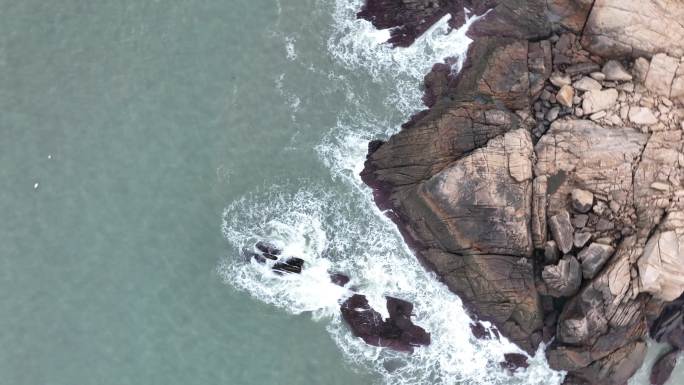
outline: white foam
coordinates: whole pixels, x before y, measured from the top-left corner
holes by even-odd
[[[504,353],[521,351],[507,340],[477,340],[471,335],[469,319],[459,298],[453,294],[431,273],[427,273],[407,248],[396,228],[374,205],[370,189],[363,185],[359,176],[370,140],[391,135],[399,128],[389,123],[392,118],[366,108],[367,101],[351,87],[347,92],[347,106],[339,112],[337,125],[331,129],[316,148],[320,160],[329,168],[336,187],[325,187],[304,181],[291,185],[274,186],[263,192],[246,196],[227,207],[224,212],[223,233],[236,250],[251,246],[258,240],[268,239],[284,249],[284,254],[304,258],[306,264],[302,274],[277,276],[266,266],[230,255],[218,269],[226,282],[260,300],[294,313],[312,312],[314,318],[324,320],[332,337],[348,361],[375,371],[386,385],[505,384],[550,385],[561,384],[564,374],[549,370],[542,350],[532,359],[528,369],[509,376],[500,366]],[[448,34],[447,16],[409,48],[392,49],[384,43],[389,37],[389,31],[376,31],[369,22],[355,19],[362,0],[336,0],[334,7],[334,26],[327,46],[332,57],[346,69],[366,71],[383,87],[396,87],[389,101],[407,116],[421,107],[420,81],[434,63],[450,56],[461,60],[470,42],[465,35],[466,27]],[[411,355],[370,346],[352,335],[341,319],[338,306],[350,292],[330,282],[328,271],[347,273],[352,279],[351,285],[366,296],[372,306],[386,316],[385,295],[392,295],[414,302],[415,322],[432,334],[431,346],[417,348]],[[345,81],[344,75],[329,73],[330,80]],[[284,74],[275,80],[281,94]]]

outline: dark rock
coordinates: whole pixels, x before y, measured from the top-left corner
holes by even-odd
[[[391,317],[383,321],[381,314],[371,308],[365,296],[359,294],[355,294],[345,301],[341,306],[342,317],[350,327],[354,335],[361,338],[370,345],[389,348],[397,351],[410,352],[417,346],[430,344],[430,334],[420,327],[413,324],[410,318],[413,305],[406,301],[391,297],[387,297],[387,307]]]
[[[336,285],[344,287],[350,280],[349,276],[346,275],[341,273],[330,273],[330,278],[332,283],[336,284]]]
[[[661,357],[657,360],[653,367],[651,371],[650,377],[650,381],[651,385],[664,385],[670,377],[672,372],[676,365],[680,354],[680,350],[673,350]]]
[[[660,314],[650,327],[650,336],[659,342],[666,342],[680,350],[684,349],[684,295],[676,300],[668,304],[663,309]]]
[[[264,241],[260,241],[256,243],[255,247],[260,251],[263,253],[269,254],[275,256],[279,255],[283,252],[282,251],[272,244]]]
[[[464,23],[465,19],[463,0],[366,0],[365,4],[356,17],[370,21],[378,29],[385,29],[392,28],[390,38],[387,42],[395,46],[406,47],[410,45],[436,22],[447,14],[451,14],[452,18],[449,24],[453,27],[458,27]]]
[[[504,361],[500,363],[502,367],[511,371],[514,372],[521,368],[525,369],[529,367],[528,359],[525,355],[517,353],[505,353],[504,356]]]
[[[297,273],[297,274],[301,273],[304,264],[304,260],[296,257],[291,257],[282,262],[278,262],[273,265],[272,269],[277,272],[284,273]]]
[[[487,329],[481,322],[477,321],[470,324],[470,327],[473,335],[478,339],[490,339],[491,335]]]

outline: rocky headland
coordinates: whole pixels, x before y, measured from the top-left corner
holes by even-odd
[[[394,27],[390,44],[409,45],[438,19],[450,13],[453,28],[465,21],[464,7],[481,16],[467,32],[473,40],[462,70],[455,74],[448,60],[436,64],[424,80],[426,109],[414,116],[389,141],[371,141],[362,179],[374,189],[375,202],[392,218],[420,260],[462,299],[475,318],[492,322],[498,331],[532,355],[542,342],[547,343],[546,355],[552,368],[568,371],[565,384],[624,385],[643,363],[648,336],[673,347],[654,367],[652,383],[663,384],[684,345],[684,66],[684,2],[673,0],[369,0],[359,14],[381,28]]]

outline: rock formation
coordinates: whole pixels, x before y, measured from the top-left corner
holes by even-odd
[[[684,137],[684,52],[682,27],[683,3],[672,0],[648,0],[643,2],[562,0],[463,1],[476,14],[485,14],[468,32],[473,39],[462,72],[454,76],[438,63],[426,77],[426,104],[429,108],[415,115],[387,142],[372,141],[362,178],[374,191],[375,202],[388,213],[418,257],[460,296],[475,318],[492,322],[502,333],[532,355],[542,340],[553,341],[545,353],[553,368],[569,371],[565,383],[623,385],[643,363],[647,334],[677,346],[684,341],[684,301],[678,300],[684,291],[684,256],[678,252],[684,239]]]
[[[384,320],[380,314],[369,305],[365,296],[358,294],[354,294],[341,305],[342,317],[350,327],[354,335],[361,338],[370,345],[389,348],[397,351],[410,352],[417,346],[430,344],[430,334],[420,327],[412,323],[411,316],[413,304],[393,297],[386,297],[388,310],[390,317]]]

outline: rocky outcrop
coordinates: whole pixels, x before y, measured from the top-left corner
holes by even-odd
[[[477,15],[490,11],[473,25],[470,34],[474,39],[461,72],[455,76],[439,63],[426,78],[426,103],[430,108],[416,115],[386,142],[373,142],[361,177],[373,189],[377,205],[386,210],[422,262],[437,274],[478,319],[486,320],[529,353],[533,353],[542,340],[553,341],[546,353],[551,367],[569,372],[566,383],[623,385],[643,363],[648,333],[673,344],[684,342],[684,310],[676,300],[684,290],[679,244],[684,234],[684,184],[680,177],[684,161],[684,98],[684,69],[678,40],[650,39],[648,33],[662,34],[663,28],[645,17],[662,15],[662,24],[673,22],[682,5],[665,0],[648,0],[642,6],[609,0],[503,1],[465,1]],[[679,33],[677,23],[669,35]],[[624,13],[621,20],[607,20]]]
[[[405,47],[410,45],[437,21],[447,15],[451,16],[450,24],[454,27],[458,27],[464,23],[465,19],[463,0],[367,0],[361,11],[356,15],[360,18],[370,21],[378,29],[391,29],[391,37],[387,42],[395,46]]]
[[[430,344],[430,334],[420,327],[412,323],[411,316],[413,305],[406,301],[392,297],[386,297],[388,310],[390,317],[385,319],[375,310],[369,304],[365,296],[358,294],[354,294],[341,305],[342,317],[349,326],[355,336],[359,337],[370,345],[384,347],[403,352],[413,352],[415,347]]]
[[[680,57],[684,55],[684,26],[681,22],[684,18],[684,3],[677,0],[645,0],[635,1],[613,0],[595,0],[592,11],[586,23],[583,38],[583,45],[591,52],[606,58],[638,57],[643,56],[650,57],[654,54],[663,52],[673,56]]]

